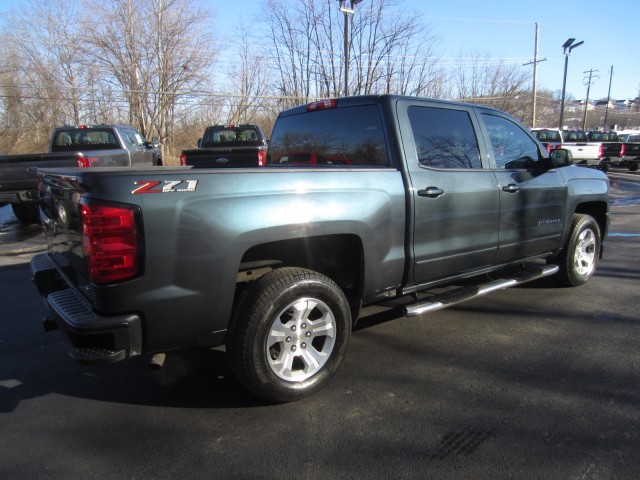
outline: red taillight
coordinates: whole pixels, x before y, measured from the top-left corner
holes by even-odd
[[[553,149],[552,145],[551,144],[547,144],[547,149],[549,153],[551,153]]]
[[[262,151],[258,151],[258,166],[266,166],[266,152]]]
[[[186,160],[186,154],[182,153],[181,154],[179,158],[180,164],[181,166],[185,166],[187,165]]]
[[[138,239],[135,213],[132,208],[101,205],[82,205],[81,213],[83,250],[89,273],[90,279],[95,282],[100,283],[119,281],[135,276],[138,272]]]
[[[603,146],[601,143],[599,146],[599,153],[598,158],[601,158],[602,157],[604,152]]]
[[[77,161],[78,167],[84,168],[88,168],[92,166],[99,161],[99,158],[95,157],[84,157],[80,156],[82,157],[78,157]]]
[[[625,156],[626,151],[625,144],[622,144],[621,149],[620,155],[621,157]]]
[[[335,108],[337,107],[337,99],[331,99],[329,100],[325,100],[311,103],[306,106],[306,111],[312,111],[328,109]]]

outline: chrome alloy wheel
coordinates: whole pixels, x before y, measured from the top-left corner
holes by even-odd
[[[274,374],[285,381],[298,382],[308,379],[321,369],[330,357],[335,345],[336,327],[336,321],[330,307],[319,299],[309,298],[299,298],[281,311],[275,318],[270,328],[266,341],[266,351],[268,363]]]
[[[580,275],[585,276],[591,274],[595,267],[596,261],[596,248],[597,242],[595,234],[593,230],[588,228],[580,233],[574,255],[574,265],[576,272]]]

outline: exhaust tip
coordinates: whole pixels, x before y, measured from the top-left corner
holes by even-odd
[[[148,368],[155,371],[160,370],[163,366],[166,359],[166,354],[164,353],[156,353],[158,354],[154,354],[147,366],[148,366]]]

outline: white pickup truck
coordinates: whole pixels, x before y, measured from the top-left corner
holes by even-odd
[[[562,147],[571,151],[575,163],[580,165],[585,165],[590,167],[601,168],[601,142],[589,142],[588,137],[586,132],[578,130],[560,130],[562,138]]]
[[[562,148],[571,151],[575,164],[591,167],[598,168],[605,172],[609,170],[611,165],[617,165],[621,160],[621,144],[616,132],[609,132],[573,130],[564,130],[544,128],[531,130],[536,136],[547,148],[549,152],[556,148]]]

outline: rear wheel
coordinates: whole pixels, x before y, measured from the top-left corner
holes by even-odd
[[[240,298],[228,332],[227,352],[231,368],[240,382],[256,395],[271,402],[288,402],[307,396],[321,388],[337,370],[344,356],[351,332],[351,319],[349,305],[343,292],[332,280],[316,272],[299,268],[282,268],[265,274],[250,285]]]
[[[39,208],[37,205],[23,204],[12,204],[12,209],[15,216],[21,222],[29,224],[36,223],[40,222],[39,212]]]
[[[578,286],[584,284],[595,272],[600,251],[601,240],[599,226],[593,217],[583,214],[574,214],[572,224],[571,231],[563,250],[557,258],[559,269],[557,276],[558,281],[565,286]]]
[[[639,167],[639,163],[637,162],[633,162],[635,163],[629,163],[629,167],[628,167],[630,171],[637,171]]]

